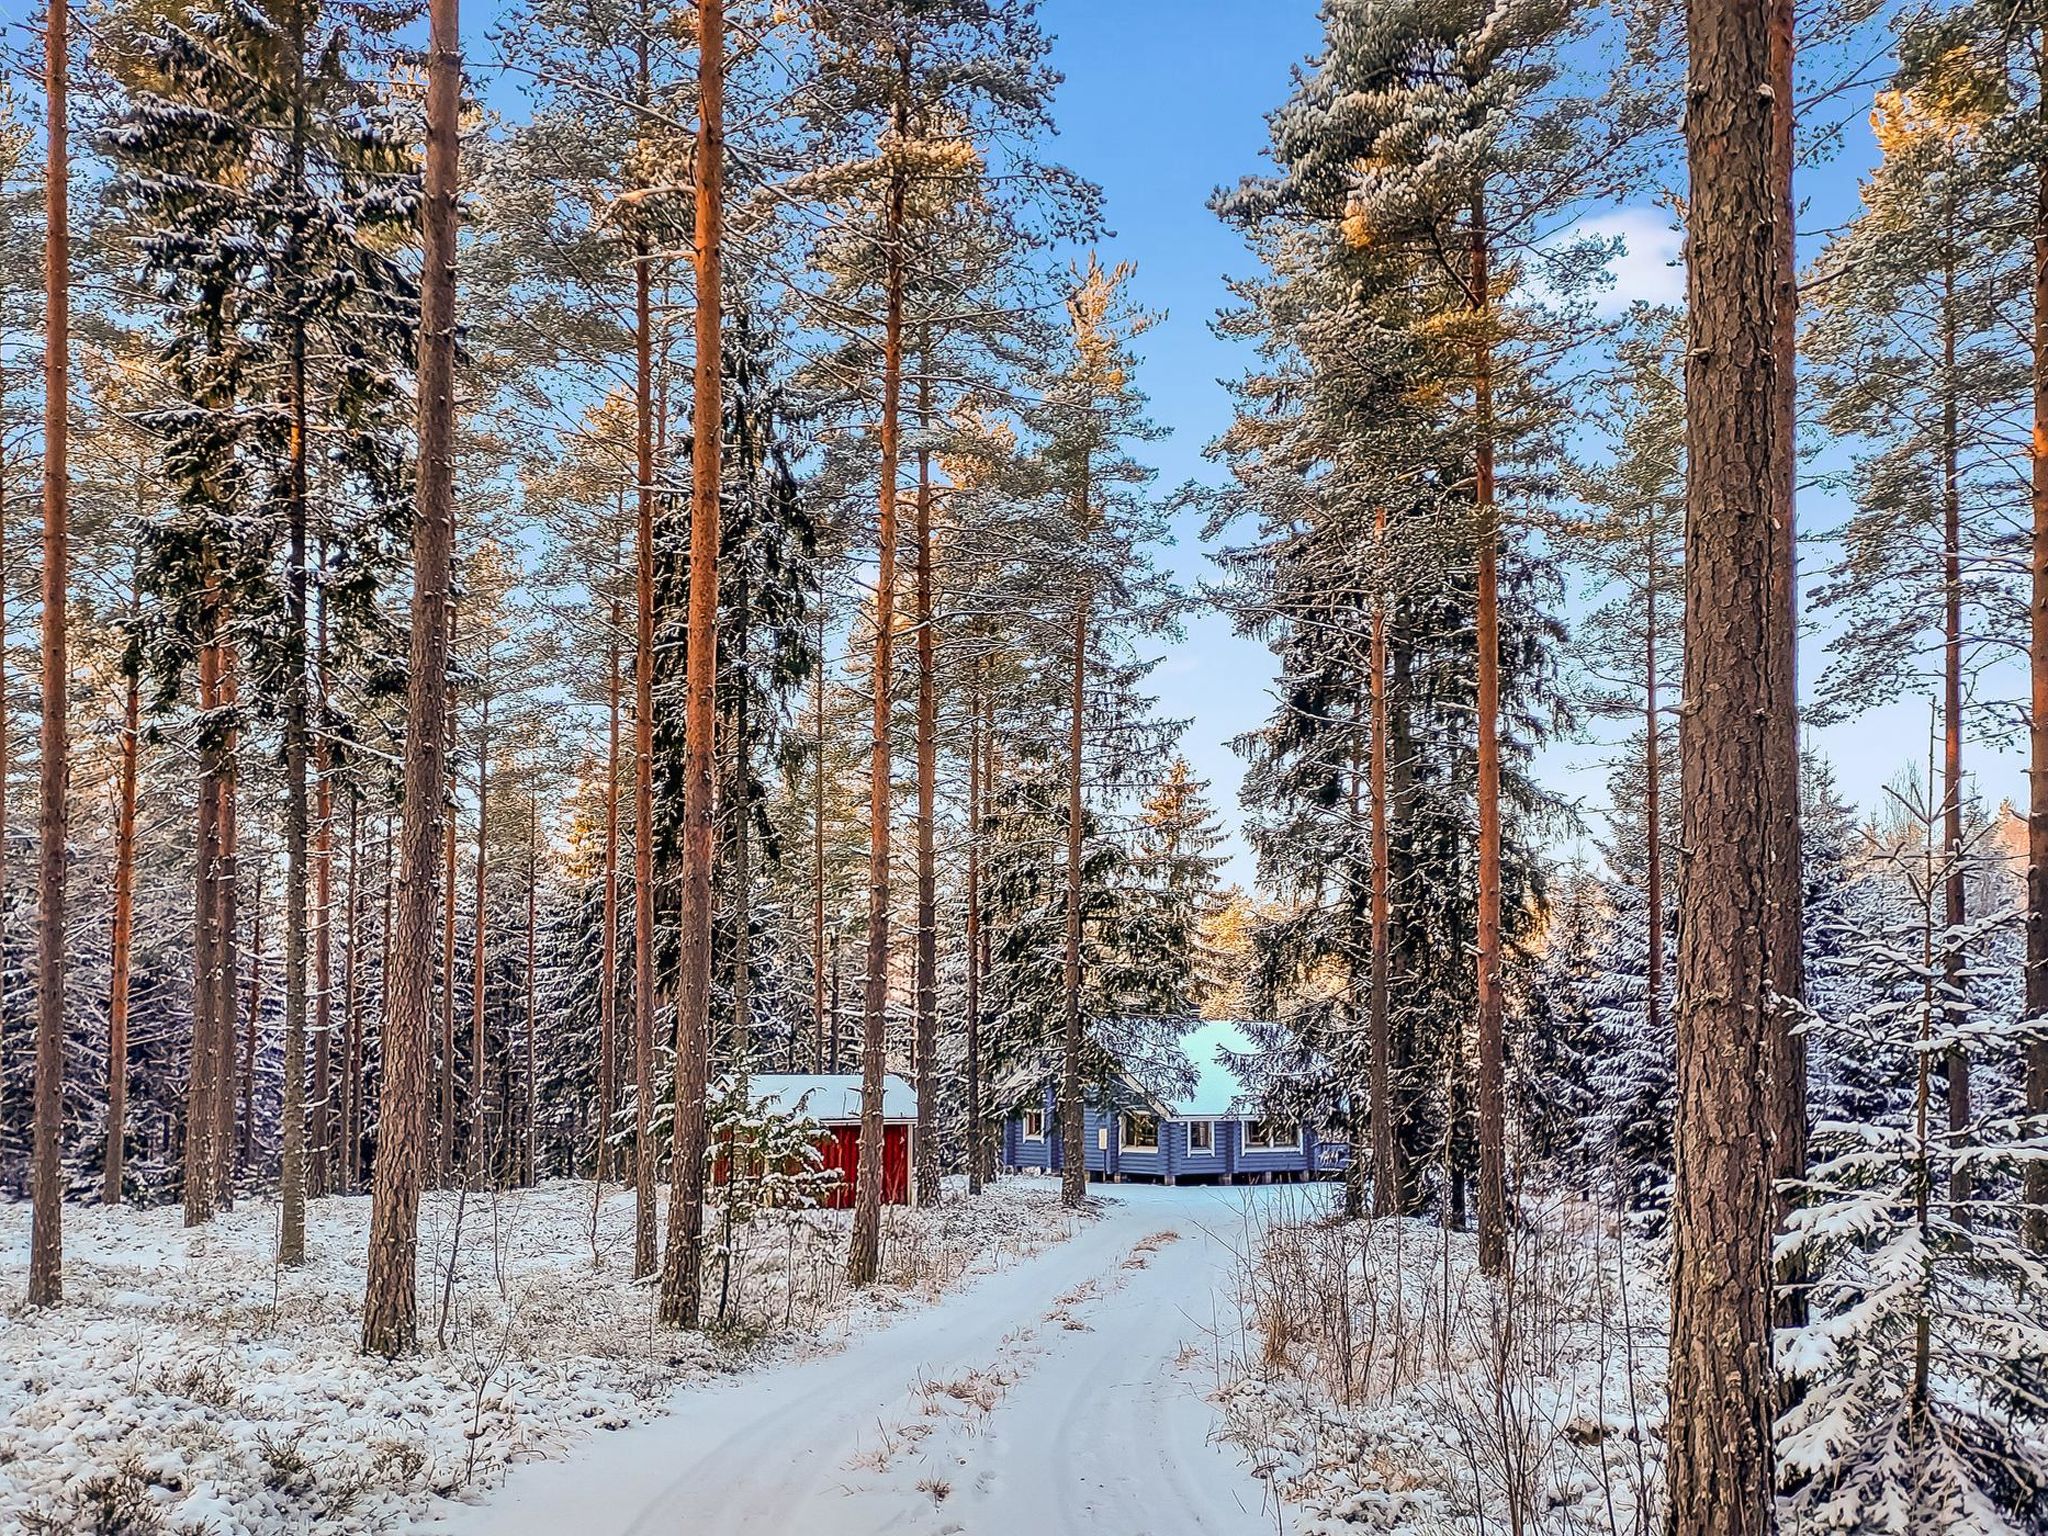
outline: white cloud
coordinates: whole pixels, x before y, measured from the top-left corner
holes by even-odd
[[[1668,209],[1653,207],[1630,207],[1595,215],[1577,222],[1567,235],[1620,241],[1623,247],[1607,263],[1615,283],[1597,296],[1596,309],[1605,314],[1619,313],[1638,301],[1655,304],[1677,304],[1683,300],[1682,234]]]

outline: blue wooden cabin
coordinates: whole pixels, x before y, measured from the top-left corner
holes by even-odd
[[[1090,1178],[1232,1183],[1288,1181],[1340,1176],[1348,1161],[1348,1144],[1319,1137],[1313,1121],[1272,1121],[1259,1113],[1229,1054],[1251,1052],[1254,1043],[1237,1023],[1222,1021],[1198,1024],[1180,1042],[1194,1069],[1194,1091],[1170,1098],[1142,1087],[1133,1073],[1120,1073],[1107,1094],[1091,1092],[1084,1109],[1084,1156]],[[1054,1082],[1047,1080],[1005,1118],[1001,1150],[1003,1166],[1011,1171],[1059,1171],[1064,1161]]]

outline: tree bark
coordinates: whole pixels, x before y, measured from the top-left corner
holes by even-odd
[[[343,1008],[339,1163],[342,1187],[352,1192],[360,1187],[360,1161],[362,1106],[363,1035],[360,1008],[358,950],[361,934],[361,798],[351,788],[348,797],[348,830],[343,975]]]
[[[262,1000],[262,975],[264,956],[262,929],[262,864],[256,866],[252,895],[250,964],[242,1038],[241,1103],[237,1165],[241,1175],[246,1178],[251,1171],[255,1153],[255,1102],[256,1038]]]
[[[825,845],[826,659],[825,607],[821,590],[817,618],[817,646],[814,681],[815,754],[813,768],[813,937],[812,954],[814,1027],[815,1035],[814,1070],[824,1072],[827,1053],[826,1034],[826,884]]]
[[[537,789],[530,784],[525,968],[524,1077],[522,1141],[522,1181],[529,1187],[538,1182],[536,1151],[537,1101],[537,892],[540,849]]]
[[[488,819],[490,770],[489,757],[489,666],[486,660],[484,684],[479,687],[479,719],[477,736],[478,796],[478,822],[474,856],[470,1090],[467,1111],[468,1146],[466,1159],[472,1188],[482,1190],[486,1171],[486,1099],[488,959]]]
[[[417,1219],[426,1130],[426,1061],[432,1002],[437,859],[441,832],[449,617],[454,538],[454,360],[460,61],[458,0],[430,0],[426,170],[419,395],[421,406],[404,773],[403,841],[391,1016],[386,1020],[381,1113],[364,1312],[365,1351],[393,1357],[413,1353],[418,1345],[416,1279]]]
[[[305,1204],[308,1184],[305,1085],[307,1012],[308,796],[308,703],[306,681],[306,629],[308,618],[307,432],[306,367],[303,331],[294,330],[290,371],[291,446],[286,621],[285,821],[286,875],[284,936],[285,1036],[279,1262],[293,1266],[304,1262]]]
[[[1669,1457],[1673,1536],[1764,1536],[1773,1529],[1772,1235],[1774,976],[1769,942],[1774,900],[1772,807],[1756,788],[1769,781],[1777,736],[1771,712],[1786,706],[1772,665],[1790,613],[1781,592],[1777,489],[1782,449],[1775,333],[1779,259],[1773,137],[1776,114],[1769,10],[1748,0],[1694,0],[1689,16],[1689,345],[1687,369],[1686,612],[1682,730],[1682,843],[1687,855],[1678,933],[1676,1175],[1673,1205]]]
[[[695,175],[695,340],[689,590],[687,613],[681,947],[676,1045],[675,1164],[671,1172],[671,1229],[664,1257],[660,1309],[662,1321],[684,1328],[699,1326],[701,1307],[713,906],[712,875],[716,854],[713,783],[716,684],[720,491],[723,462],[722,284],[724,111],[724,0],[698,0],[699,106]]]
[[[213,1171],[216,1205],[221,1209],[231,1209],[235,1187],[234,1141],[236,1068],[234,1049],[239,1008],[239,728],[233,723],[239,706],[239,650],[232,642],[222,644],[219,698],[227,719],[222,771],[218,780],[220,864],[215,894],[219,907],[219,948],[213,982],[216,992],[217,1063],[219,1069],[215,1081]]]
[[[1401,1208],[1397,1112],[1393,1092],[1390,1006],[1391,920],[1390,881],[1391,847],[1388,796],[1389,721],[1387,691],[1388,619],[1387,572],[1382,568],[1378,575],[1371,636],[1369,806],[1372,853],[1369,1018],[1369,1114],[1373,1185],[1372,1211],[1375,1217],[1398,1215]],[[1387,514],[1383,506],[1376,514],[1376,541],[1383,546]]]
[[[457,1112],[455,1083],[457,1074],[455,1015],[456,992],[458,848],[458,824],[453,808],[455,799],[454,754],[456,731],[456,693],[452,673],[444,692],[443,712],[439,723],[444,739],[444,779],[441,791],[447,806],[442,844],[440,955],[440,1057],[437,1177],[443,1187],[453,1183]],[[449,609],[449,649],[452,656],[459,611],[451,593]]]
[[[1502,1275],[1509,1259],[1505,1151],[1505,1046],[1501,978],[1501,895],[1500,712],[1498,580],[1499,521],[1495,498],[1495,477],[1490,278],[1490,242],[1482,193],[1474,192],[1469,296],[1482,332],[1475,344],[1474,405],[1477,566],[1476,601],[1478,884],[1477,939],[1478,1130],[1479,1152],[1477,1200],[1479,1261],[1483,1274]]]
[[[124,694],[117,795],[109,1015],[107,1129],[102,1199],[105,1204],[120,1204],[123,1198],[126,1125],[128,1028],[132,966],[137,815],[140,746],[139,726],[141,685],[139,668],[124,670]],[[130,619],[132,624],[139,613],[139,585],[131,594]],[[0,776],[4,776],[4,758],[0,758]],[[4,834],[4,819],[0,819],[0,834]]]
[[[332,1031],[332,928],[333,805],[330,756],[323,741],[315,746],[312,769],[316,786],[312,857],[312,937],[313,941],[312,1030],[313,1061],[308,1192],[311,1197],[325,1196],[332,1189],[335,1131]]]
[[[1944,291],[1940,318],[1942,353],[1942,495],[1943,607],[1942,788],[1944,920],[1949,936],[1942,948],[1944,994],[1950,1001],[1965,995],[1965,958],[1955,939],[1966,917],[1966,878],[1963,817],[1963,674],[1960,428],[1955,383],[1958,326],[1955,295],[1954,246],[1945,247]],[[1951,1149],[1958,1154],[1966,1143],[1971,1114],[1970,1065],[1964,1050],[1953,1047],[1944,1053],[1947,1124]],[[1952,1219],[1967,1223],[1972,1181],[1959,1155],[1951,1161],[1948,1193]]]
[[[64,935],[68,841],[68,658],[67,654],[69,325],[68,110],[69,17],[67,0],[49,0],[46,21],[47,164],[46,168],[43,537],[40,807],[38,841],[37,1010],[31,1185],[33,1207],[27,1302],[34,1307],[62,1303],[62,1124],[65,1059],[64,1016]]]
[[[1062,1204],[1077,1208],[1085,1201],[1087,1180],[1082,1073],[1084,1035],[1081,991],[1084,876],[1083,796],[1087,651],[1090,640],[1090,602],[1085,590],[1076,605],[1072,635],[1064,872],[1063,1019],[1059,1110],[1063,1143]],[[1083,527],[1089,515],[1083,490]]]
[[[2048,937],[2048,154],[2043,154],[2034,167],[2032,306],[2032,431],[2029,629],[2030,678],[2028,852],[2026,885],[2024,1009],[2036,1032],[2025,1048],[2025,1106],[2032,1136],[2048,1135],[2048,1033]],[[2028,1164],[2023,1183],[2025,1240],[2037,1252],[2048,1251],[2048,1161]],[[2036,6],[2037,99],[2048,103],[2048,6]]]
[[[918,1086],[916,1178],[920,1205],[937,1204],[940,1180],[935,1110],[937,1095],[937,934],[935,816],[937,753],[935,612],[933,599],[932,496],[928,439],[931,424],[929,327],[920,345],[918,483],[914,512],[916,621],[918,626],[915,747],[917,760],[916,901],[917,936],[913,979]]]
[[[616,639],[622,624],[622,605],[615,597],[611,605],[610,642],[607,652],[608,741],[606,763],[605,814],[601,955],[598,1002],[599,1012],[599,1123],[593,1158],[594,1180],[601,1185],[618,1170],[611,1140],[617,1112],[618,1073],[616,1023],[619,818],[618,774],[620,747],[620,649]]]
[[[635,1184],[635,1280],[655,1274],[658,1264],[655,1193],[656,1152],[652,1127],[654,1031],[654,926],[652,736],[654,649],[654,539],[655,472],[652,331],[652,250],[643,234],[635,242],[636,619],[635,725],[635,906],[634,977],[636,1098],[634,1154]],[[643,109],[650,103],[648,25],[643,8],[636,89]]]
[[[1790,1183],[1805,1177],[1808,1139],[1806,1045],[1798,1027],[1802,1019],[1804,891],[1799,814],[1800,747],[1797,700],[1796,395],[1797,264],[1794,190],[1794,0],[1768,0],[1769,85],[1773,100],[1783,105],[1772,117],[1769,148],[1770,203],[1767,211],[1774,245],[1770,346],[1776,387],[1772,399],[1775,444],[1771,483],[1771,599],[1777,616],[1766,637],[1770,700],[1764,720],[1767,743],[1761,786],[1767,800],[1765,835],[1767,890],[1765,945],[1775,1003],[1768,1018],[1770,1131],[1776,1214],[1781,1229],[1797,1198]],[[1789,1272],[1781,1322],[1803,1321],[1803,1290]]]
[[[968,1193],[979,1196],[984,1182],[982,1152],[983,1132],[980,1077],[981,1025],[980,1017],[981,937],[980,845],[983,817],[983,782],[982,778],[984,667],[977,661],[972,695],[969,702],[968,783],[965,912],[965,1117]]]
[[[213,981],[219,961],[219,906],[215,891],[220,855],[219,833],[221,750],[212,715],[218,704],[219,652],[209,633],[221,623],[218,590],[210,590],[206,599],[208,636],[199,646],[197,660],[198,754],[199,780],[195,806],[192,1040],[187,1080],[182,1178],[184,1223],[190,1228],[210,1220],[214,1212],[213,1145],[216,1136],[214,1083],[219,1075],[218,990]]]
[[[883,232],[885,307],[879,459],[877,550],[878,557],[871,684],[872,695],[868,933],[862,1027],[862,1113],[848,1278],[856,1288],[872,1284],[878,1272],[882,1188],[884,1060],[889,965],[891,766],[890,722],[893,687],[897,517],[905,269],[904,242],[908,173],[899,165],[891,172]],[[907,137],[911,58],[907,46],[897,45],[898,81],[892,121],[898,142]]]

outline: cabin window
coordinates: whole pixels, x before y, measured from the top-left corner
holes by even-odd
[[[1214,1153],[1214,1122],[1209,1120],[1189,1121],[1188,1128],[1188,1148],[1190,1153],[1201,1154]]]
[[[1301,1144],[1299,1127],[1282,1121],[1258,1120],[1245,1122],[1245,1143],[1248,1149],[1267,1151],[1288,1151],[1299,1150]]]
[[[1159,1131],[1156,1117],[1144,1114],[1127,1113],[1122,1117],[1121,1138],[1123,1150],[1141,1153],[1157,1153],[1159,1145]]]
[[[1023,1111],[1022,1140],[1033,1142],[1043,1142],[1046,1138],[1046,1113],[1041,1109]]]

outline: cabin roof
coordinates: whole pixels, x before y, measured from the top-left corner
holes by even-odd
[[[779,1113],[805,1112],[824,1125],[857,1122],[861,1114],[861,1075],[847,1074],[753,1074],[749,1080],[750,1093],[755,1102],[766,1101],[769,1108]],[[915,1088],[900,1075],[888,1074],[884,1077],[883,1114],[885,1121],[914,1121],[918,1113]]]

